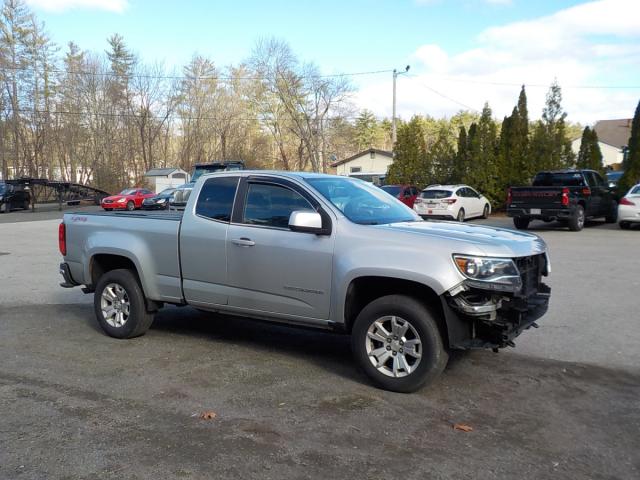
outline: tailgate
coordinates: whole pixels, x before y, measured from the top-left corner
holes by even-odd
[[[563,187],[520,187],[511,189],[511,201],[508,207],[517,208],[563,208],[562,201],[562,195]]]

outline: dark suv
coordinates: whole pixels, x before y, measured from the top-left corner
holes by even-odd
[[[28,210],[31,200],[31,196],[29,190],[24,187],[23,185],[0,182],[0,213],[6,213],[17,208]]]

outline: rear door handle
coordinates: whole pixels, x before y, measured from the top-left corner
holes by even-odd
[[[248,238],[244,237],[237,239],[231,239],[232,243],[238,246],[245,247],[250,247],[255,245],[255,242]]]

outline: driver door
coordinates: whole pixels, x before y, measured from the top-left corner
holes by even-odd
[[[328,320],[330,312],[332,267],[335,236],[290,231],[288,224],[291,212],[302,210],[316,210],[309,194],[292,182],[271,178],[250,177],[244,179],[238,194],[240,198],[234,209],[234,217],[228,231],[227,246],[229,292],[229,306],[247,310],[271,313],[275,316],[293,316]]]

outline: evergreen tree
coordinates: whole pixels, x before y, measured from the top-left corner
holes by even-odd
[[[623,162],[624,173],[619,183],[619,190],[621,194],[627,192],[631,187],[640,182],[640,101],[636,108],[632,122],[631,135],[628,141],[626,157]]]
[[[394,162],[389,168],[387,178],[388,183],[402,183],[415,184],[419,186],[427,185],[431,180],[431,173],[432,169],[427,154],[427,150],[423,125],[420,117],[414,116],[408,123],[399,125],[397,132],[397,139],[394,151]]]
[[[436,183],[452,183],[454,159],[456,155],[455,149],[451,142],[450,135],[450,129],[446,126],[442,126],[433,144],[428,147],[427,152],[428,164],[432,165],[433,173],[433,177]]]
[[[561,103],[562,99],[561,88],[555,81],[551,86],[546,97],[546,101],[541,120],[537,122],[531,142],[532,171],[549,170],[567,168],[573,165],[575,157],[571,148],[571,143],[568,137],[565,119],[567,114],[563,111]]]
[[[582,169],[592,169],[600,172],[604,172],[603,163],[603,157],[598,142],[597,133],[587,126],[584,130],[582,135],[580,148],[577,158],[576,167]]]
[[[502,202],[504,196],[497,178],[499,173],[497,160],[498,154],[497,126],[492,117],[492,111],[486,102],[479,121],[470,127],[468,138],[469,169],[462,181],[477,189],[490,199],[495,204]]]
[[[453,164],[451,170],[451,183],[461,183],[467,174],[469,162],[468,139],[466,127],[460,126],[457,144],[457,150],[455,155],[453,158]]]
[[[359,151],[362,150],[377,147],[382,143],[382,130],[375,116],[370,110],[363,109],[355,121],[355,136]]]

